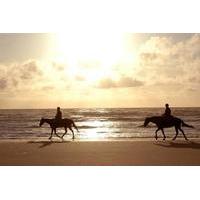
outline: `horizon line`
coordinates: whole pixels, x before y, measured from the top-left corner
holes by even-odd
[[[61,109],[125,109],[140,108],[162,108],[165,106],[155,106],[157,107],[149,106],[133,107],[67,107],[69,108],[65,107],[61,107],[60,105]],[[34,110],[39,109],[37,110],[48,109],[55,109],[58,107],[52,107],[48,108],[48,107],[46,108],[0,108],[0,110]],[[169,106],[172,108],[200,108],[200,106]]]

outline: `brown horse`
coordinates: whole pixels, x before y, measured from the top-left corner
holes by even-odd
[[[155,130],[155,135],[156,141],[158,137],[157,134],[158,131],[161,130],[163,135],[163,139],[164,141],[166,137],[164,132],[164,128],[175,127],[176,134],[173,139],[174,141],[178,135],[178,131],[179,129],[182,133],[186,141],[187,140],[188,140],[184,132],[181,128],[181,126],[189,127],[190,128],[195,128],[192,126],[187,124],[182,120],[178,118],[171,116],[167,117],[159,116],[154,116],[152,117],[147,117],[144,122],[144,126],[145,128],[148,124],[150,122],[154,123],[158,127],[156,131]]]
[[[66,118],[59,120],[53,119],[49,119],[41,118],[39,126],[41,127],[44,123],[48,123],[50,125],[51,129],[51,134],[49,138],[50,139],[52,138],[53,132],[54,132],[56,136],[62,139],[63,139],[63,138],[67,132],[67,128],[69,128],[71,131],[73,135],[72,139],[74,139],[75,138],[74,133],[72,127],[73,127],[79,132],[78,128],[77,127],[72,119],[68,119]],[[56,128],[60,128],[58,127],[64,127],[65,129],[65,133],[60,137],[56,132]]]

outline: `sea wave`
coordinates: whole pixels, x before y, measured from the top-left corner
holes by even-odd
[[[161,115],[164,109],[158,108],[110,108],[106,109],[96,108],[94,109],[62,109],[64,119],[65,118],[72,118],[80,130],[80,133],[75,133],[78,138],[96,137],[115,138],[119,138],[124,137],[128,138],[139,137],[154,137],[154,133],[156,129],[156,126],[150,123],[146,128],[143,127],[144,119],[149,116]],[[0,138],[20,138],[45,137],[49,135],[51,130],[50,131],[49,125],[44,125],[41,129],[39,126],[40,117],[53,118],[55,114],[55,109],[49,109],[15,110],[9,109],[11,110],[0,110]],[[178,117],[182,119],[187,123],[195,126],[195,129],[191,129],[184,127],[185,132],[188,137],[199,137],[200,123],[200,108],[172,108],[173,115]],[[174,128],[165,129],[166,135],[171,136],[175,134]],[[64,132],[64,128],[59,128],[58,131],[59,133]],[[162,134],[160,131],[158,134]]]

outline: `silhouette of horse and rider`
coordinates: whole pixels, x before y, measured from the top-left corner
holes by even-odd
[[[149,123],[150,122],[154,123],[157,127],[157,130],[155,132],[155,137],[156,141],[158,138],[157,133],[160,129],[163,135],[163,139],[164,141],[166,137],[164,132],[164,128],[176,127],[175,128],[176,134],[173,139],[174,141],[177,137],[179,132],[179,129],[182,133],[186,141],[187,140],[188,140],[182,128],[182,126],[184,127],[195,128],[192,126],[187,124],[182,120],[179,118],[175,117],[171,115],[171,109],[169,108],[169,104],[166,104],[165,113],[161,116],[159,116],[147,117],[144,122],[144,127],[146,127]]]
[[[164,114],[160,116],[157,116],[147,117],[144,122],[144,127],[146,127],[150,122],[154,123],[157,127],[157,129],[155,132],[155,137],[156,141],[158,138],[157,133],[160,129],[163,135],[163,140],[167,139],[166,138],[164,131],[164,127],[165,128],[175,127],[176,134],[173,139],[174,141],[177,137],[180,130],[181,131],[186,141],[187,140],[188,140],[182,128],[182,126],[184,127],[195,128],[192,126],[187,124],[182,120],[179,118],[175,117],[171,115],[171,109],[169,108],[169,104],[167,104],[166,103],[165,108],[166,106]],[[45,123],[49,124],[51,129],[51,134],[49,138],[50,140],[52,137],[54,132],[56,136],[62,139],[67,133],[67,129],[68,127],[71,131],[73,136],[72,137],[73,140],[75,138],[73,129],[72,128],[72,127],[76,129],[79,133],[79,131],[77,127],[72,119],[64,118],[63,120],[62,115],[62,113],[59,106],[58,108],[57,106],[57,112],[55,118],[51,119],[43,118],[41,118],[40,123],[40,127]],[[65,133],[61,136],[58,135],[56,131],[57,127],[58,129],[60,127],[64,127],[65,131]]]
[[[57,106],[57,111],[56,115],[54,119],[41,118],[40,123],[40,127],[45,123],[49,124],[51,129],[51,134],[49,138],[50,139],[51,139],[53,135],[53,131],[54,132],[56,136],[62,139],[63,139],[63,138],[67,133],[67,128],[69,128],[72,133],[72,139],[75,139],[74,132],[72,128],[73,126],[79,133],[79,131],[73,120],[71,119],[66,118],[62,119],[62,113],[59,106],[58,108]],[[64,127],[65,131],[65,133],[61,136],[60,136],[57,134],[56,129],[60,127]]]

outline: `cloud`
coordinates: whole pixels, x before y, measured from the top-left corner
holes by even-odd
[[[64,71],[64,70],[67,66],[67,65],[62,63],[52,62],[52,64],[53,68],[54,68],[59,71]]]
[[[118,87],[134,87],[143,86],[144,84],[144,82],[136,79],[134,79],[130,77],[121,77],[121,78],[118,83],[117,82]]]
[[[43,93],[43,91],[54,91],[54,88],[58,93],[64,91],[67,85],[69,85],[70,79],[66,72],[59,67],[65,66],[59,63],[55,63],[52,66],[52,62],[35,60],[28,60],[24,62],[13,63],[1,64],[0,67],[0,90],[6,90],[7,94],[0,94],[8,97],[8,94],[14,95],[17,97],[29,96],[34,95],[39,95]]]
[[[42,76],[42,72],[39,68],[39,66],[38,66],[36,61],[30,61],[28,62],[23,64],[19,66],[18,67],[20,71],[20,78],[24,80],[28,80],[32,79],[36,76]]]
[[[0,81],[0,90],[3,90],[7,88],[7,80],[5,78],[1,78]]]
[[[38,82],[39,78],[43,77],[42,68],[35,60],[30,60],[32,61],[28,61],[21,63],[14,63],[1,65],[1,71],[0,84],[1,89],[5,89],[5,88],[10,92],[17,92],[17,90],[22,90],[29,87],[29,89],[34,88],[34,84]]]
[[[53,86],[46,86],[42,87],[42,90],[45,91],[49,91],[55,89],[55,87]]]
[[[99,88],[114,88],[118,85],[115,84],[117,83],[113,81],[113,80],[109,78],[107,78],[100,80],[100,81],[98,85]]]
[[[100,80],[99,84],[98,85],[99,88],[105,88],[103,89],[110,88],[122,88],[137,87],[145,85],[143,84],[145,83],[139,80],[135,79],[134,79],[130,77],[127,77],[123,76],[118,80],[112,80],[111,78],[107,78]]]
[[[160,57],[162,55],[158,53],[149,53],[151,52],[145,53],[146,52],[142,53],[144,52],[140,53],[140,59],[145,60],[147,62],[151,62],[156,59]]]
[[[189,38],[176,42],[175,42],[169,37],[152,37],[147,41],[140,46],[139,52],[138,63],[136,77],[139,77],[150,85],[157,82],[166,82],[166,84],[172,81],[183,86],[183,88],[192,87],[192,85],[197,84],[197,79],[200,75],[200,34],[193,34]],[[162,90],[162,83],[160,87]]]
[[[120,88],[120,92],[123,92],[123,97],[129,99],[130,104],[137,100],[138,105],[142,102],[147,105],[152,102],[157,102],[156,105],[163,99],[172,98],[170,100],[182,102],[183,94],[185,102],[192,102],[191,98],[192,94],[195,102],[200,102],[200,96],[197,91],[199,91],[200,87],[200,34],[190,34],[192,35],[181,40],[174,40],[170,37],[161,35],[162,36],[152,37],[140,43],[135,50],[129,50],[135,52],[129,52],[114,63],[104,65],[104,62],[93,60],[80,60],[75,67],[76,75],[73,71],[73,66],[62,64],[63,63],[34,60],[28,60],[24,62],[5,64],[0,64],[0,83],[1,97],[9,99],[9,95],[15,93],[19,100],[24,94],[24,99],[30,98],[35,95],[36,99],[40,95],[44,95],[44,97],[54,98],[60,101],[61,97],[74,101],[80,98],[81,93],[86,93],[89,89],[91,92],[86,95],[89,100],[92,97],[96,102],[102,100],[108,96],[107,94],[112,94],[114,98],[120,98],[119,94],[115,93],[115,89]],[[131,88],[136,88],[134,94],[126,92],[134,90]],[[89,80],[90,74],[94,74],[94,79]]]
[[[11,82],[14,87],[17,86],[18,86],[19,82],[20,81],[18,81],[13,77],[12,76]]]

